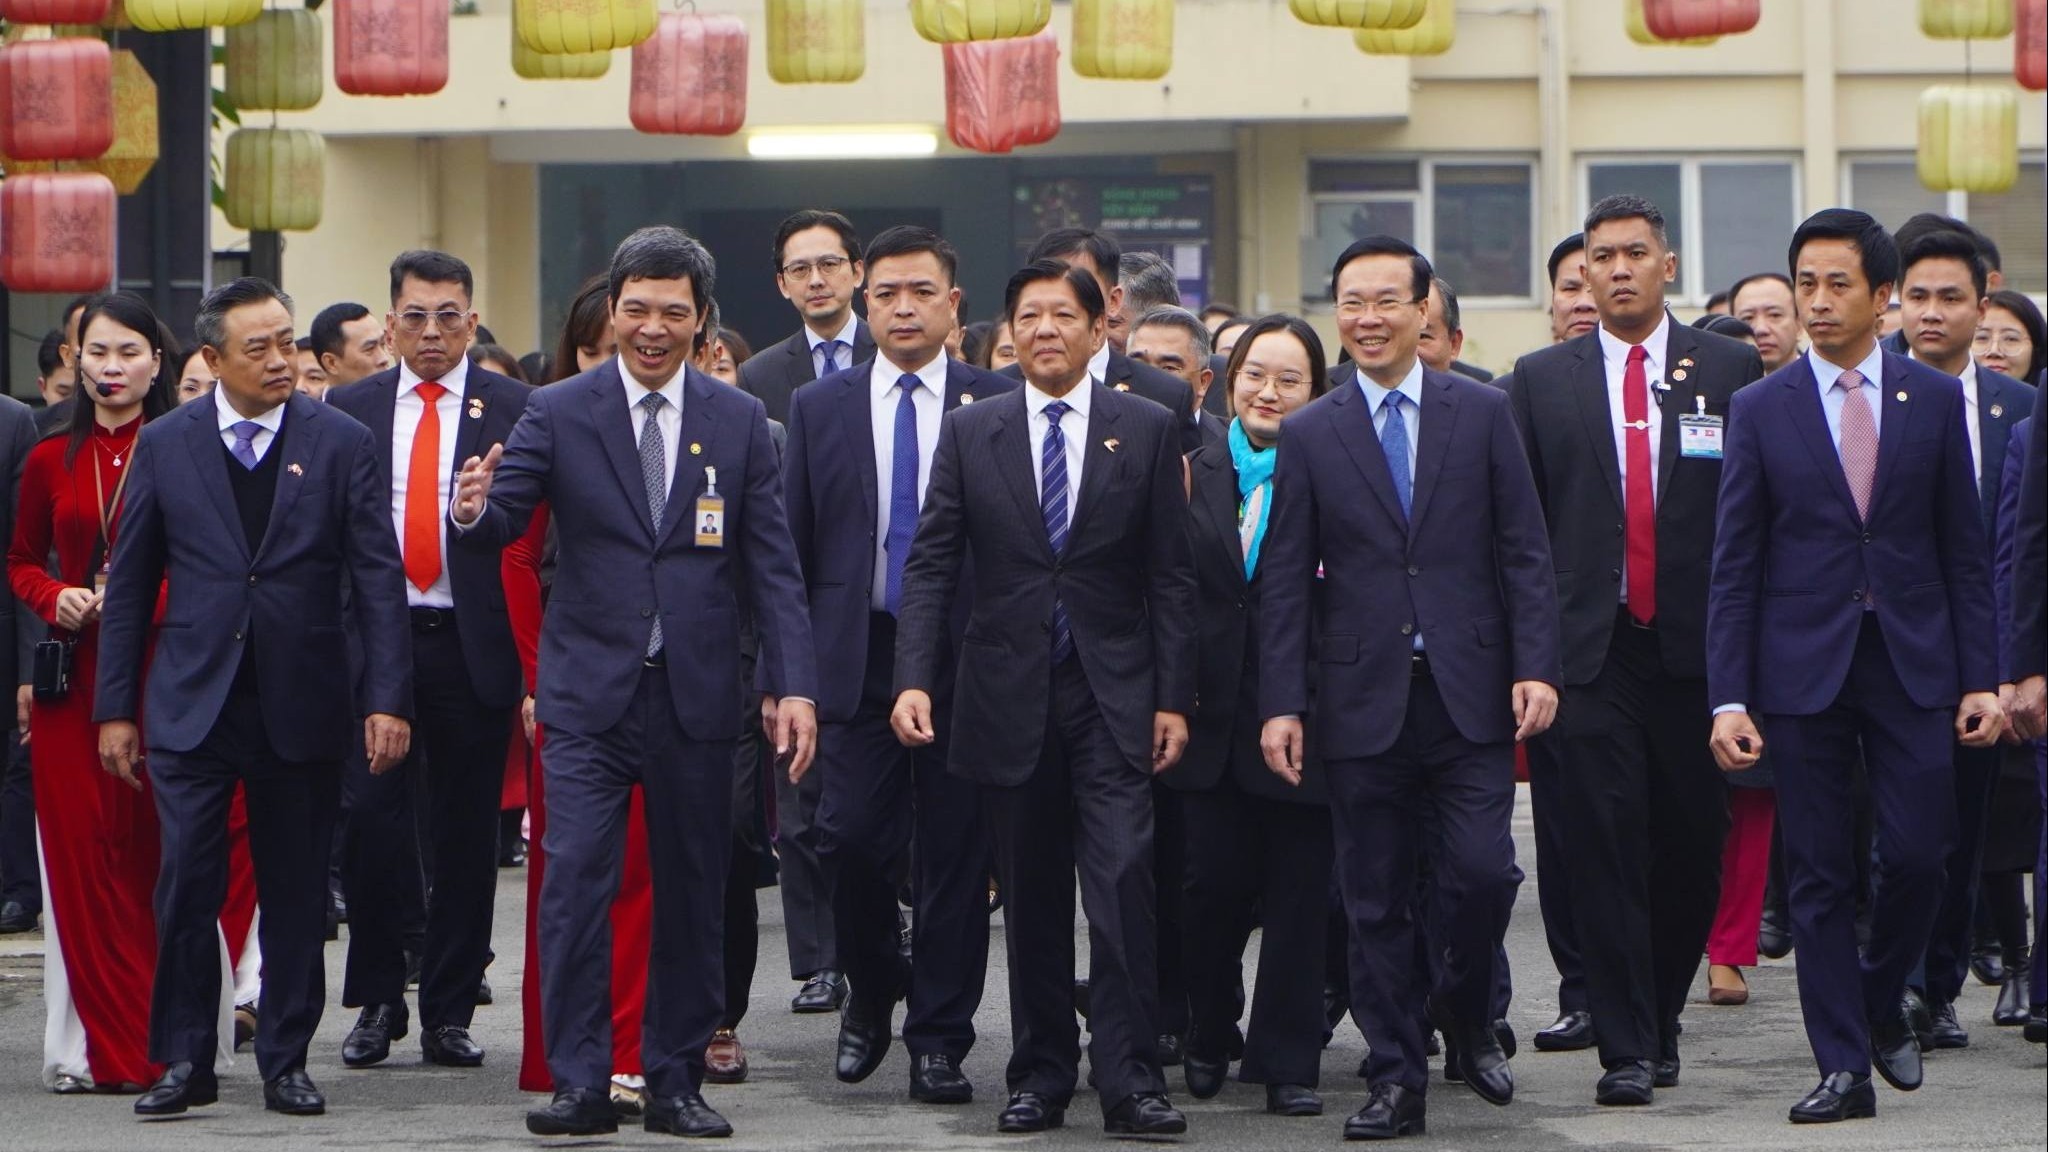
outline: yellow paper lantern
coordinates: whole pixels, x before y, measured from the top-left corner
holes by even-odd
[[[1930,38],[1949,39],[2001,39],[2011,34],[2013,27],[2013,0],[1919,0],[1919,23],[1922,33]]]
[[[552,80],[593,79],[607,74],[611,61],[611,52],[607,50],[584,53],[554,54],[537,52],[527,47],[514,29],[511,39],[514,74],[526,79]]]
[[[1379,55],[1433,56],[1446,52],[1454,44],[1456,28],[1455,0],[1427,0],[1423,18],[1411,27],[1403,29],[1362,28],[1354,32],[1356,46],[1366,54]]]
[[[1411,28],[1422,20],[1428,0],[1290,0],[1289,7],[1297,19],[1309,25],[1358,29],[1366,28],[1392,30]]]
[[[113,53],[112,73],[114,136],[112,145],[101,157],[80,163],[78,167],[107,176],[121,195],[135,194],[159,158],[158,88],[134,52],[123,49]]]
[[[1938,84],[1925,90],[1919,100],[1917,170],[1920,181],[1927,189],[1995,193],[2010,190],[2018,176],[2018,101],[2013,89]]]
[[[263,0],[126,0],[126,15],[138,31],[153,32],[196,29],[207,27],[240,25],[257,19],[263,10]]]
[[[324,191],[324,141],[318,133],[301,129],[241,128],[232,133],[226,142],[225,215],[230,226],[251,231],[305,231],[318,227],[322,214]]]
[[[653,34],[658,16],[654,0],[514,0],[514,24],[516,37],[534,52],[559,55],[587,53],[637,45]]]
[[[1072,35],[1074,72],[1085,77],[1111,79],[1158,79],[1171,70],[1174,16],[1172,0],[1074,0]]]
[[[322,23],[315,13],[301,9],[277,9],[263,12],[257,20],[227,29],[225,51],[225,92],[229,101],[240,110],[305,110],[318,105],[324,88]]]
[[[778,83],[837,83],[858,80],[865,71],[864,0],[766,0],[767,41],[766,54],[769,75]]]
[[[1676,40],[1660,38],[1649,30],[1644,10],[1644,0],[1624,0],[1624,22],[1629,39],[1635,43],[1647,46],[1669,46],[1702,47],[1716,43],[1719,36],[1705,36]]]
[[[934,43],[956,43],[1026,37],[1042,31],[1049,23],[1052,12],[1051,0],[910,0],[913,27],[921,37]]]

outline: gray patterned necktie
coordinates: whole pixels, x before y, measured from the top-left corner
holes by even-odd
[[[659,414],[668,401],[661,393],[649,393],[639,403],[645,417],[638,448],[652,524],[658,535],[661,528],[667,495],[665,452],[665,440],[659,424]],[[663,632],[660,617],[656,614],[645,653],[651,657],[663,648]]]

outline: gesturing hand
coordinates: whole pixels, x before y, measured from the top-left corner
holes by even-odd
[[[474,524],[483,514],[492,485],[495,470],[503,455],[503,444],[494,444],[483,457],[473,456],[466,460],[458,474],[456,491],[450,503],[450,514],[455,523],[465,527]]]

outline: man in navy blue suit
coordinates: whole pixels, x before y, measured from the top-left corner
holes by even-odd
[[[1829,208],[1804,221],[1792,238],[1788,262],[1811,351],[1737,394],[1731,402],[1710,591],[1707,640],[1713,752],[1724,770],[1754,765],[1769,739],[1775,767],[1803,1013],[1822,1081],[1790,1111],[1794,1123],[1821,1123],[1875,1115],[1871,1067],[1902,1092],[1921,1083],[1920,1050],[1901,1001],[1907,976],[1927,944],[1939,901],[1945,857],[1955,837],[1954,745],[1989,747],[2002,731],[1987,548],[1957,378],[1881,350],[1875,333],[1899,274],[1899,253],[1890,235],[1865,212]],[[1850,791],[1860,762],[1875,804],[1876,877],[1869,945],[1859,957],[1854,924],[1856,855]]]
[[[267,1109],[297,1115],[319,1114],[326,1102],[305,1071],[307,1046],[319,1023],[326,992],[322,956],[331,833],[355,715],[366,714],[363,736],[370,768],[380,773],[404,759],[409,746],[413,667],[402,568],[373,436],[359,423],[295,393],[294,336],[290,299],[263,280],[241,277],[207,294],[194,322],[205,360],[219,382],[211,401],[190,403],[144,430],[123,508],[105,601],[95,713],[103,765],[135,786],[145,768],[136,721],[148,728],[148,770],[161,823],[162,865],[155,901],[159,946],[150,1020],[150,1057],[167,1069],[134,1106],[141,1115],[166,1115],[214,1102],[219,965],[216,924],[226,887],[226,821],[235,786],[243,786],[258,890],[265,991],[254,1044]],[[359,697],[352,690],[344,634],[344,588],[367,658]],[[169,590],[145,679],[143,665],[161,590]]]
[[[947,358],[944,344],[959,304],[954,246],[927,228],[900,225],[875,236],[867,253],[867,313],[879,356],[797,389],[791,401],[785,484],[790,530],[805,577],[821,682],[819,752],[821,854],[830,872],[839,961],[849,980],[835,1070],[842,1082],[860,1082],[878,1067],[889,1049],[894,1002],[909,995],[903,1037],[911,1057],[910,1096],[929,1103],[967,1103],[973,1088],[960,1067],[975,1038],[973,1016],[982,995],[987,957],[986,860],[974,783],[946,773],[949,692],[941,692],[937,742],[913,750],[898,742],[889,724],[902,579],[944,413],[1013,389],[1015,382]],[[909,874],[915,907],[912,972],[901,969],[895,892]]]
[[[528,1130],[539,1135],[592,1135],[617,1130],[608,1092],[612,1069],[609,907],[617,891],[632,788],[643,791],[655,895],[643,1058],[647,1083],[646,1130],[685,1136],[721,1137],[733,1129],[701,1096],[707,1046],[724,1013],[722,935],[732,829],[733,755],[741,725],[740,622],[751,610],[759,640],[759,683],[771,698],[778,763],[796,780],[809,769],[815,737],[816,663],[799,569],[785,521],[779,465],[761,401],[686,366],[697,328],[713,305],[714,263],[702,244],[673,228],[652,226],[627,237],[612,257],[607,294],[618,357],[533,395],[508,444],[466,461],[449,511],[461,545],[496,551],[524,531],[537,504],[549,502],[561,555],[541,634],[536,719],[548,731],[546,871],[538,912],[543,1035],[556,1090],[551,1104],[527,1115]]]
[[[1339,315],[1357,335],[1359,375],[1286,419],[1274,483],[1274,505],[1265,541],[1260,643],[1262,748],[1268,768],[1293,784],[1300,780],[1311,661],[1319,676],[1318,725],[1332,803],[1339,881],[1351,934],[1351,1003],[1369,1047],[1370,1100],[1345,1124],[1349,1140],[1423,1134],[1428,1073],[1421,1022],[1407,993],[1422,981],[1416,949],[1418,825],[1433,828],[1432,860],[1445,933],[1429,1009],[1466,1084],[1492,1104],[1508,1104],[1514,1089],[1507,1057],[1491,1025],[1496,953],[1519,884],[1512,839],[1514,744],[1544,731],[1554,717],[1561,678],[1556,586],[1541,507],[1506,391],[1424,367],[1416,352],[1433,276],[1429,262],[1402,240],[1377,235],[1357,241],[1338,258],[1333,277]],[[1312,645],[1311,616],[1319,602],[1322,626]]]

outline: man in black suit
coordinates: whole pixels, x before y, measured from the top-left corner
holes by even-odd
[[[1764,373],[1754,348],[1674,322],[1665,306],[1665,286],[1677,273],[1660,209],[1640,197],[1625,195],[1600,200],[1586,218],[1584,261],[1600,315],[1598,330],[1520,358],[1507,382],[1547,521],[1559,603],[1565,690],[1558,724],[1539,741],[1550,761],[1570,767],[1544,780],[1548,793],[1536,819],[1560,824],[1552,840],[1568,845],[1564,863],[1603,1067],[1595,1099],[1606,1105],[1648,1104],[1656,1086],[1674,1087],[1679,1074],[1678,1024],[1716,909],[1727,816],[1725,784],[1708,751],[1704,647],[1706,585],[1720,475],[1720,437],[1730,395]]]
[[[1286,419],[1274,485],[1274,506],[1262,549],[1261,746],[1268,768],[1292,783],[1300,779],[1310,663],[1317,665],[1319,742],[1330,788],[1339,878],[1351,934],[1351,997],[1355,1019],[1368,1042],[1369,1101],[1346,1124],[1347,1139],[1379,1139],[1423,1133],[1427,1073],[1422,1026],[1408,993],[1423,977],[1415,943],[1418,826],[1431,829],[1434,878],[1445,931],[1429,1009],[1466,1084],[1490,1103],[1507,1104],[1514,1090],[1508,1059],[1490,1026],[1497,949],[1520,876],[1513,861],[1514,743],[1544,731],[1554,714],[1559,677],[1555,590],[1541,514],[1505,392],[1426,368],[1415,354],[1433,276],[1428,262],[1404,241],[1378,235],[1354,242],[1338,259],[1333,279],[1340,323],[1356,338],[1361,375]],[[1321,631],[1312,650],[1311,616],[1320,608]]]
[[[122,511],[104,603],[95,709],[102,765],[138,789],[144,766],[138,720],[149,730],[147,768],[161,825],[162,867],[155,898],[158,955],[150,1023],[150,1057],[167,1068],[134,1109],[147,1117],[214,1103],[220,969],[216,925],[227,882],[226,816],[238,784],[245,794],[258,893],[265,988],[254,1044],[267,1109],[294,1115],[321,1114],[326,1101],[305,1072],[307,1047],[319,1023],[325,996],[322,951],[329,851],[342,762],[351,751],[357,715],[371,771],[384,772],[408,754],[413,668],[402,567],[373,435],[354,420],[294,393],[294,333],[289,298],[261,279],[239,278],[207,294],[194,325],[218,384],[213,399],[183,406],[143,430]],[[351,692],[343,624],[346,611],[363,640],[366,672],[359,694]]]
[[[877,349],[869,325],[854,314],[852,303],[865,274],[861,240],[848,219],[837,212],[805,209],[790,216],[779,226],[773,253],[778,288],[802,317],[803,327],[793,336],[752,356],[740,368],[740,387],[762,400],[770,420],[787,425],[794,390],[811,381],[874,358]],[[782,773],[775,774],[779,890],[784,912],[791,977],[802,984],[790,1007],[799,1014],[839,1011],[848,988],[835,953],[836,929],[830,879],[819,857],[817,818],[822,792],[822,776],[812,776],[794,784]]]
[[[1087,363],[1105,339],[1104,299],[1093,275],[1058,260],[1040,260],[1011,276],[1005,307],[1024,356],[1026,388],[950,414],[942,428],[898,615],[895,733],[908,746],[936,740],[933,706],[956,588],[971,550],[973,609],[962,636],[952,716],[975,740],[952,744],[949,768],[982,784],[983,810],[1005,899],[1014,1045],[1000,1132],[1036,1132],[1061,1125],[1078,1076],[1078,1027],[1071,1004],[1075,867],[1091,932],[1091,1066],[1110,1134],[1179,1134],[1186,1121],[1167,1101],[1156,1048],[1152,775],[1172,766],[1184,747],[1194,692],[1193,577],[1177,419],[1156,405],[1124,396],[1091,377]]]
[[[378,441],[379,471],[407,576],[418,738],[406,762],[383,774],[350,773],[350,815],[343,830],[343,874],[352,909],[342,1005],[363,1009],[341,1052],[345,1066],[362,1067],[381,1062],[408,1031],[403,893],[421,885],[412,844],[432,855],[419,995],[422,1051],[428,1063],[475,1067],[485,1056],[468,1032],[489,952],[496,874],[499,797],[511,725],[526,693],[508,618],[498,553],[446,547],[446,512],[457,463],[508,439],[532,389],[471,364],[465,354],[474,332],[471,269],[445,252],[418,250],[403,253],[391,265],[391,312],[387,322],[399,365],[329,392],[327,402],[370,428]]]
[[[310,345],[329,381],[330,392],[391,368],[392,342],[387,336],[387,326],[362,303],[350,301],[331,304],[315,316],[309,335]]]
[[[45,406],[34,413],[38,435],[46,435],[69,424],[77,367],[77,349],[80,337],[79,324],[92,295],[80,295],[67,303],[61,328],[62,337],[56,348],[60,372],[54,373],[44,369],[39,380],[62,381],[61,387],[41,387]]]
[[[1418,354],[1427,367],[1437,371],[1454,373],[1481,383],[1492,382],[1495,374],[1484,368],[1460,361],[1465,341],[1461,310],[1456,292],[1449,282],[1439,277],[1433,279],[1429,302],[1428,322],[1422,332],[1417,348]]]
[[[1128,356],[1135,363],[1156,368],[1187,383],[1193,392],[1201,443],[1222,445],[1227,436],[1228,419],[1220,414],[1221,406],[1212,409],[1208,399],[1226,388],[1219,380],[1208,329],[1195,314],[1177,305],[1162,305],[1136,315],[1125,342]]]

